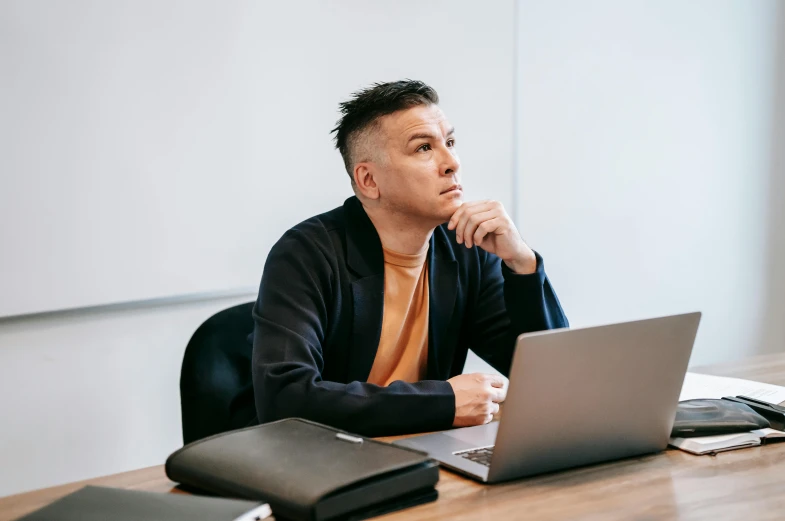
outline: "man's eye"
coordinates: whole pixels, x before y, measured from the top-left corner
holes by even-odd
[[[454,147],[455,145],[455,140],[453,139],[449,139],[447,143],[448,147]]]
[[[428,144],[424,144],[419,147],[418,147],[417,151],[426,151],[431,149],[430,145]]]

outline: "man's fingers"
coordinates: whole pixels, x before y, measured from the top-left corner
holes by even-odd
[[[489,220],[482,222],[476,229],[472,237],[472,241],[474,245],[480,246],[484,238],[488,235],[495,232],[503,222],[498,216]]]
[[[482,396],[485,400],[489,400],[494,403],[499,403],[503,402],[506,398],[507,389],[502,387],[490,387],[486,389],[486,393]]]
[[[473,244],[473,237],[479,227],[480,226],[496,217],[496,213],[493,209],[472,214],[468,218],[465,226],[463,230],[463,241],[467,247],[471,247]]]
[[[471,217],[475,214],[479,212],[485,211],[486,202],[471,207],[461,208],[456,214],[457,219],[455,224],[456,238],[459,244],[464,242],[465,238],[465,229]]]
[[[467,209],[483,204],[486,204],[490,201],[480,200],[478,201],[472,201],[463,203],[453,215],[448,223],[448,229],[454,229],[457,225],[460,218]]]
[[[499,388],[506,388],[509,382],[507,378],[501,375],[492,374],[488,374],[487,376],[491,386]]]
[[[493,201],[475,201],[473,202],[463,203],[453,215],[448,224],[448,229],[458,229],[460,223],[465,221],[470,215],[479,211],[485,211],[493,206]]]
[[[483,220],[487,220],[496,216],[495,209],[493,203],[487,203],[467,209],[460,218],[456,227],[456,237],[458,243],[466,242],[470,247],[471,238],[476,228]],[[467,228],[471,228],[471,233],[469,233]]]

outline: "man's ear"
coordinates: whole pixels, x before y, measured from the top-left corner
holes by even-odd
[[[368,199],[375,200],[379,198],[379,188],[374,178],[374,174],[371,163],[366,162],[356,164],[353,173],[353,178],[356,189],[358,192]]]

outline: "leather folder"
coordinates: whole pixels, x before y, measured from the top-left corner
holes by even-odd
[[[693,399],[679,402],[671,434],[672,438],[682,438],[728,434],[747,432],[758,429],[769,428],[770,422],[745,404],[723,399]]]
[[[723,397],[722,399],[746,405],[754,411],[770,422],[770,428],[781,431],[785,429],[785,407],[760,400],[755,398],[743,396],[736,396],[734,397]]]
[[[168,478],[189,488],[223,496],[268,502],[276,519],[298,520],[359,519],[437,499],[435,487],[439,477],[437,464],[422,452],[358,436],[320,424],[300,419],[286,419],[216,435],[187,445],[172,454],[167,460],[165,468]]]

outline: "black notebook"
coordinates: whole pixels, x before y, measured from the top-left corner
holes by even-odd
[[[87,486],[52,503],[16,521],[220,521],[255,521],[270,516],[270,506],[255,501],[193,496],[181,494],[161,493],[101,487]]]
[[[330,427],[300,419],[288,419],[229,432],[194,442],[173,453],[166,462],[166,473],[169,478],[190,488],[224,496],[259,500],[269,503],[276,519],[314,520],[341,519],[359,519],[434,500],[437,494],[434,487],[438,480],[438,465],[422,452],[353,435]]]

